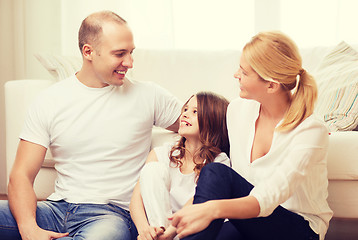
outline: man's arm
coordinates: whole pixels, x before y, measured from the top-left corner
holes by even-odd
[[[170,126],[166,128],[166,129],[177,133],[179,128],[179,116],[178,119]]]
[[[66,236],[68,234],[62,234],[50,232],[40,229],[36,222],[36,213],[37,199],[33,187],[34,180],[39,171],[44,160],[47,149],[43,146],[26,141],[20,140],[14,164],[10,175],[8,188],[9,198],[9,205],[12,213],[17,222],[22,239],[50,239],[49,237],[57,238]]]

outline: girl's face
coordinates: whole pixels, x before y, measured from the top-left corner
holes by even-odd
[[[242,98],[258,100],[262,98],[263,94],[266,93],[266,87],[268,83],[267,81],[262,80],[260,76],[256,73],[246,61],[244,57],[242,55],[240,61],[240,66],[238,70],[234,75],[234,77],[238,79],[240,84],[240,97]]]
[[[198,122],[197,105],[197,97],[193,96],[183,108],[182,113],[180,117],[180,124],[178,132],[179,134],[187,139],[190,138],[195,138],[199,139],[199,126]]]

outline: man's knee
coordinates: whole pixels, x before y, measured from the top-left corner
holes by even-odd
[[[17,226],[17,224],[10,210],[9,206],[8,201],[2,200],[0,200],[0,235],[2,240],[10,239],[14,240],[18,239],[20,240],[21,238]]]
[[[134,237],[135,233],[135,229],[131,229],[133,224],[124,219],[112,216],[108,216],[101,219],[96,220],[88,224],[79,231],[73,238],[75,240],[80,240],[84,239],[89,240],[128,240],[135,239]]]

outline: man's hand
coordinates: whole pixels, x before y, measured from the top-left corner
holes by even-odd
[[[23,240],[49,240],[56,239],[68,236],[69,233],[58,233],[50,231],[45,230],[40,228],[41,227],[39,227],[31,229],[31,231],[21,232],[21,236]]]
[[[204,203],[191,205],[183,208],[174,214],[170,219],[172,222],[171,224],[177,229],[176,231],[180,239],[187,236],[201,231],[208,227],[210,223],[214,220],[212,213],[209,206],[211,202],[206,202]]]

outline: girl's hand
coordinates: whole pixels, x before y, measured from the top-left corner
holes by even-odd
[[[154,227],[147,225],[149,226],[145,228],[140,230],[138,233],[138,235],[137,240],[157,240],[159,236],[163,234],[163,229],[158,227]]]
[[[173,240],[176,235],[177,235],[176,230],[176,228],[171,225],[164,231],[164,233],[163,234],[159,236],[158,240]]]
[[[183,208],[171,216],[172,224],[175,228],[176,226],[176,231],[180,239],[193,234],[201,231],[208,227],[209,225],[214,219],[212,212],[212,208],[210,211],[210,202],[206,202],[204,203],[191,205]]]

